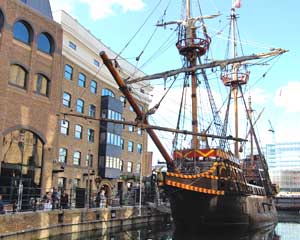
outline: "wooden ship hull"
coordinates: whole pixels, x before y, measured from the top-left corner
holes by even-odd
[[[250,231],[277,225],[278,220],[276,211],[272,197],[252,195],[246,196],[222,196],[197,192],[183,189],[182,190],[175,187],[168,187],[165,188],[169,192],[176,192],[176,194],[171,194],[170,197],[171,210],[176,230],[181,231],[197,232],[208,231]]]
[[[245,174],[238,164],[232,161],[221,159],[221,155],[223,158],[230,157],[225,152],[214,149],[208,149],[204,150],[192,150],[183,152],[183,156],[188,154],[209,157],[220,158],[216,161],[203,160],[198,162],[195,168],[202,169],[202,172],[195,174],[191,174],[168,172],[161,178],[160,186],[164,188],[169,196],[171,207],[172,215],[177,229],[186,231],[214,231],[226,229],[232,231],[246,231],[273,226],[277,223],[278,219],[273,196],[267,195],[264,187],[248,183]],[[174,152],[174,157],[179,154],[182,155],[180,151]],[[185,162],[186,165],[190,164]]]

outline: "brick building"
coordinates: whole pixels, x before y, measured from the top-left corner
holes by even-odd
[[[49,190],[54,186],[69,189],[81,188],[95,190],[99,188],[105,188],[108,195],[125,192],[132,187],[139,177],[142,162],[142,176],[150,175],[151,171],[151,153],[147,153],[147,134],[139,128],[117,124],[98,122],[98,117],[130,121],[134,120],[136,116],[99,58],[99,52],[105,50],[112,59],[117,55],[97,39],[74,19],[64,12],[59,12],[58,23],[53,21],[49,0],[32,0],[28,1],[10,0],[0,0],[0,162],[0,186],[2,194],[14,199],[21,182],[25,189],[43,188],[42,192]],[[141,108],[146,110],[150,101],[148,92],[152,90],[147,85],[140,84],[133,86],[133,92]],[[135,71],[137,76],[144,75],[125,60],[118,58],[118,63],[122,77],[126,78]]]
[[[25,192],[27,188],[50,188],[52,184],[52,162],[48,159],[53,159],[56,153],[55,148],[57,133],[57,114],[60,100],[61,78],[62,27],[52,20],[51,11],[47,11],[47,4],[27,5],[17,0],[0,0],[0,7],[0,131],[0,153],[1,159],[0,163],[1,173],[0,182],[3,194],[10,192],[10,197],[16,193],[21,179],[24,187]],[[47,1],[39,1],[46,3]]]
[[[117,120],[134,121],[136,116],[115,83],[110,74],[102,63],[98,53],[105,50],[111,58],[115,58],[117,54],[112,51],[68,14],[62,11],[56,13],[55,18],[61,25],[63,29],[63,65],[64,71],[62,79],[62,100],[60,106],[61,113],[66,113],[60,115],[60,132],[58,138],[59,155],[56,162],[57,170],[63,165],[64,171],[56,174],[54,180],[60,186],[67,189],[78,187],[86,188],[89,184],[91,190],[104,187],[109,196],[116,194],[121,191],[125,192],[133,186],[140,174],[141,164],[147,166],[152,162],[151,154],[147,154],[147,134],[139,128],[117,124],[100,122],[96,119],[102,117]],[[133,93],[143,110],[147,110],[150,101],[148,92],[152,90],[148,85],[139,83],[133,87]],[[121,58],[117,59],[123,79],[129,77],[132,72],[136,72],[137,76],[143,76],[142,72],[136,70],[134,66]],[[143,176],[152,174],[149,168],[142,167],[143,171]],[[97,187],[96,182],[101,179]],[[88,120],[84,116],[90,117]]]

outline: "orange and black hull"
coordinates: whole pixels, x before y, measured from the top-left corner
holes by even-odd
[[[180,231],[199,232],[212,231],[246,231],[258,229],[271,226],[277,224],[277,215],[274,205],[265,205],[263,204],[273,200],[265,196],[232,196],[208,194],[179,188],[170,186],[165,186],[170,198],[172,216],[177,230]]]

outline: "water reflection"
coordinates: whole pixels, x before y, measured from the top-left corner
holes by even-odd
[[[170,225],[153,225],[135,226],[135,229],[124,229],[118,228],[103,232],[104,231],[94,231],[48,238],[52,240],[91,240],[299,240],[300,226],[300,217],[299,213],[282,213],[278,216],[280,221],[276,227],[262,230],[256,232],[240,234],[233,233],[191,235],[186,233],[182,233],[174,232],[174,228]]]

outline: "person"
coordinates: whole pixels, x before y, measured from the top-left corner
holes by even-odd
[[[59,204],[59,196],[56,188],[54,186],[53,191],[51,196],[52,200],[52,209],[57,209]]]
[[[0,195],[0,214],[5,214],[4,205],[4,203],[2,199],[2,195]]]
[[[105,190],[101,190],[100,195],[100,208],[104,208],[106,205],[106,201]]]
[[[68,208],[68,204],[69,198],[68,200],[68,195],[63,189],[62,194],[60,200],[60,205],[62,209],[66,209]]]

